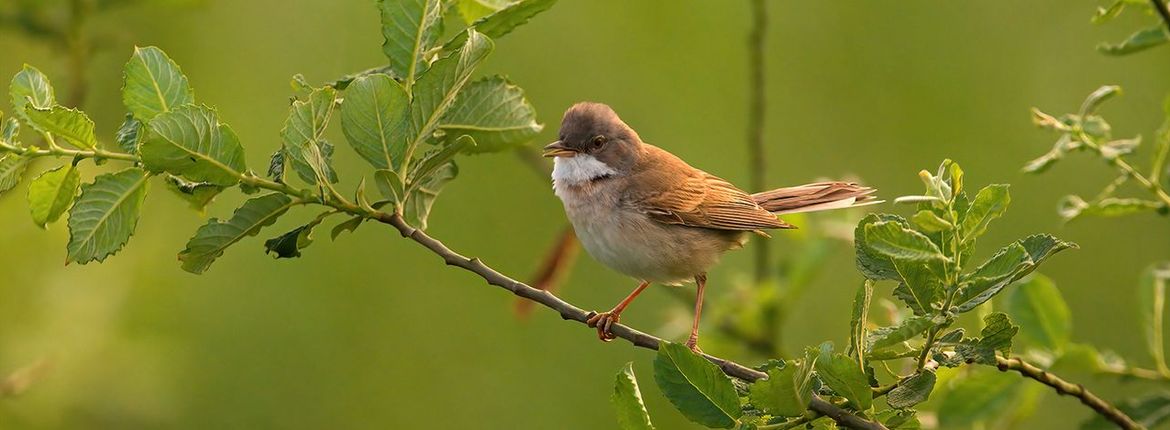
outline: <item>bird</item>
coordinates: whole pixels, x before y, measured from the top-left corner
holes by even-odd
[[[616,338],[610,329],[619,322],[621,313],[652,283],[675,286],[695,281],[697,290],[692,328],[686,346],[698,354],[699,325],[708,272],[726,251],[743,247],[751,234],[767,236],[764,230],[796,228],[777,216],[783,214],[845,208],[877,203],[875,189],[848,182],[821,182],[748,194],[728,181],[694,167],[668,151],[643,141],[637,132],[627,124],[606,103],[580,102],[565,110],[557,140],[543,147],[542,156],[553,158],[552,182],[554,191],[583,247],[594,259],[617,272],[639,280],[637,288],[609,311],[589,313],[586,322],[604,342]]]

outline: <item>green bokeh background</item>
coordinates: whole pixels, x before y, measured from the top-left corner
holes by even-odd
[[[590,332],[541,308],[526,322],[512,315],[513,298],[372,223],[331,243],[323,232],[300,260],[272,260],[255,237],[232,248],[202,277],[181,272],[174,255],[205,219],[155,184],[134,237],[126,248],[103,264],[62,266],[68,232],[62,221],[42,231],[30,223],[22,187],[0,196],[0,373],[46,359],[51,369],[22,396],[0,400],[0,428],[491,428],[614,428],[609,398],[614,375],[625,362],[634,360],[648,407],[659,429],[691,428],[656,390],[650,371],[651,353],[621,342],[602,344]],[[1059,113],[1075,110],[1084,96],[1101,84],[1121,84],[1127,93],[1104,108],[1118,136],[1151,135],[1162,120],[1160,105],[1170,88],[1170,50],[1164,48],[1124,58],[1103,57],[1092,48],[1100,40],[1116,40],[1153,19],[1131,15],[1106,26],[1089,25],[1092,1],[834,2],[771,1],[768,40],[768,182],[777,186],[856,174],[888,197],[918,192],[916,172],[949,157],[962,162],[970,185],[1012,182],[1013,207],[984,240],[984,252],[1031,232],[1050,232],[1083,246],[1052,260],[1043,270],[1060,285],[1074,314],[1074,337],[1145,361],[1134,296],[1140,270],[1170,256],[1170,220],[1153,215],[1060,224],[1054,207],[1064,193],[1092,194],[1113,177],[1108,168],[1087,156],[1072,156],[1042,178],[1020,174],[1022,164],[1047,150],[1054,137],[1030,125],[1029,106]],[[483,73],[504,73],[526,90],[546,127],[536,143],[553,140],[561,111],[577,100],[608,102],[647,140],[736,183],[746,184],[746,38],[750,13],[744,1],[562,0],[557,6],[499,42]],[[135,45],[158,45],[184,68],[201,102],[216,106],[247,148],[249,165],[260,171],[278,142],[295,72],[315,83],[384,63],[376,9],[368,0],[208,0],[191,6],[146,5],[94,16],[88,30],[105,35],[88,73],[93,85],[86,108],[108,142],[121,120],[121,67]],[[526,279],[565,221],[545,178],[538,178],[512,154],[464,157],[461,176],[445,190],[433,213],[430,232],[457,250],[479,257],[503,272]],[[846,337],[849,302],[860,279],[847,246],[837,246],[827,271],[800,303],[783,334],[788,350]],[[586,308],[608,308],[635,284],[583,256],[559,294]],[[0,76],[12,76],[25,62],[38,66],[66,90],[66,61],[59,51],[7,28],[0,32]],[[664,336],[678,331],[663,327],[686,309],[658,287],[638,300],[622,321]],[[1069,428],[1089,414],[1074,401],[1050,396],[1021,428]],[[750,270],[750,252],[739,251],[711,274],[713,300]],[[366,167],[348,151],[339,132],[332,130],[344,185],[351,189]],[[1133,393],[1138,386],[1081,376],[1109,399]],[[206,216],[226,217],[243,198],[227,192]],[[276,234],[315,214],[299,208],[265,233]],[[782,232],[772,242],[779,258],[792,257]],[[45,159],[29,173],[55,166]]]

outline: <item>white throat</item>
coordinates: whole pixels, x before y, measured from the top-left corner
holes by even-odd
[[[554,166],[552,174],[552,178],[554,182],[554,187],[558,185],[576,185],[590,181],[600,177],[617,174],[617,172],[603,162],[591,155],[579,154],[573,157],[556,157],[554,160]]]

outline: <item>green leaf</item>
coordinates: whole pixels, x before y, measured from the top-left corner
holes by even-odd
[[[1168,39],[1168,35],[1162,24],[1158,24],[1138,31],[1132,34],[1125,40],[1119,43],[1114,44],[1108,43],[1102,43],[1098,44],[1096,49],[1100,52],[1107,55],[1117,56],[1126,55],[1138,52],[1166,43]]]
[[[1021,378],[1003,374],[995,370],[987,369],[985,371],[972,373],[966,378],[953,382],[953,387],[942,400],[937,414],[941,428],[975,428],[976,423],[1000,417],[1013,405],[1015,394],[1020,385]]]
[[[274,181],[280,183],[284,183],[285,179],[284,177],[285,167],[285,150],[282,148],[275,151],[270,157],[269,166],[267,172],[267,176]]]
[[[952,230],[954,227],[951,223],[941,218],[931,210],[921,210],[914,215],[911,220],[915,225],[919,227],[922,231],[932,233]]]
[[[869,280],[865,280],[857,292],[854,299],[851,317],[850,348],[851,353],[858,359],[860,369],[865,368],[865,343],[867,336],[868,313],[872,298],[873,292],[873,281]]]
[[[1067,249],[1075,249],[1080,247],[1074,243],[1062,241],[1053,236],[1046,234],[1038,234],[1027,237],[1019,242],[1027,251],[1033,263],[1032,268],[1036,267],[1048,258],[1055,254]],[[1016,280],[1031,272],[1030,270],[1021,274],[1017,274]]]
[[[866,245],[872,250],[897,262],[916,263],[926,263],[949,260],[927,237],[913,230],[904,227],[897,221],[884,221],[865,226]]]
[[[388,170],[377,170],[375,173],[375,181],[378,188],[384,198],[391,201],[396,206],[401,204],[406,197],[405,186],[398,175],[392,171]]]
[[[149,175],[143,170],[136,168],[129,168],[119,172],[97,176],[92,184],[81,185],[81,194],[70,213],[68,222],[70,233],[66,263],[73,262],[84,264],[94,260],[101,261],[120,250],[129,239],[136,227],[142,203],[147,192]]]
[[[1002,216],[1005,212],[1010,202],[1010,196],[1007,184],[993,184],[981,189],[972,202],[965,215],[960,229],[964,244],[970,242],[983,234],[991,221]]]
[[[219,122],[216,113],[208,107],[189,105],[159,115],[150,121],[151,134],[141,145],[139,150],[144,167],[153,172],[166,172],[178,175],[195,182],[206,182],[222,186],[232,186],[239,182],[239,177],[246,169],[243,149],[231,127]]]
[[[972,273],[965,278],[968,282],[958,295],[954,302],[954,306],[961,312],[966,312],[985,302],[998,293],[1015,279],[1015,275],[1034,265],[1026,248],[1017,241],[1003,248],[981,265]]]
[[[733,428],[742,414],[737,393],[732,383],[718,367],[701,356],[692,352],[684,345],[668,342],[661,342],[654,363],[654,376],[657,384],[664,395],[682,414],[695,423],[714,428]]]
[[[444,186],[458,175],[458,169],[454,162],[448,162],[423,181],[418,184],[410,194],[404,205],[404,217],[409,224],[424,231],[427,227],[427,219],[435,200]]]
[[[10,84],[9,91],[14,114],[27,121],[26,108],[30,106],[36,109],[51,109],[56,103],[54,90],[46,76],[36,68],[26,64],[14,77]]]
[[[407,117],[409,110],[409,97],[402,86],[385,74],[373,74],[356,78],[345,90],[345,101],[341,111],[342,128],[347,140],[357,153],[377,169],[395,169],[402,165],[407,128]]]
[[[905,319],[895,326],[882,327],[872,331],[866,341],[866,351],[870,351],[898,344],[913,338],[921,334],[934,325],[930,318],[916,316]]]
[[[1095,113],[1102,103],[1117,95],[1120,95],[1122,91],[1121,87],[1116,85],[1106,85],[1094,90],[1083,102],[1079,110],[1079,116],[1083,117]]]
[[[941,301],[943,289],[942,281],[931,269],[928,265],[912,263],[895,262],[895,266],[902,279],[898,287],[893,290],[893,295],[907,304],[916,315],[925,315],[935,310],[934,303]]]
[[[313,90],[310,94],[308,100],[295,100],[290,107],[289,114],[281,133],[285,152],[288,160],[301,179],[310,184],[326,183],[336,183],[338,179],[336,174],[329,162],[331,148],[324,140],[323,136],[334,108],[336,96],[336,90],[327,87]]]
[[[1095,203],[1089,204],[1078,198],[1070,200],[1076,196],[1069,196],[1061,203],[1061,216],[1066,220],[1072,220],[1082,216],[1113,217],[1126,216],[1143,212],[1156,212],[1165,206],[1159,202],[1133,198],[1119,198],[1111,197],[1103,199]]]
[[[495,152],[514,148],[530,141],[542,130],[543,126],[536,122],[535,110],[525,97],[523,90],[501,77],[497,76],[472,82],[459,92],[454,104],[444,116],[439,127],[445,134],[448,141],[466,135],[474,139],[476,146],[469,149],[472,153]]]
[[[526,23],[532,18],[552,7],[558,0],[523,0],[512,4],[492,14],[482,18],[472,24],[475,30],[493,39],[501,37],[509,33],[517,27]]]
[[[440,124],[440,120],[454,103],[457,95],[469,80],[476,67],[482,62],[493,49],[494,45],[490,39],[472,30],[468,30],[468,38],[459,50],[435,62],[427,72],[421,76],[412,90],[410,114],[411,136],[405,150],[409,156],[419,144],[430,138]]]
[[[222,256],[226,248],[246,237],[255,235],[264,227],[272,224],[291,207],[296,204],[290,197],[280,193],[273,193],[250,199],[234,212],[233,216],[226,222],[213,218],[205,225],[199,228],[195,234],[188,242],[185,249],[178,254],[184,270],[197,274],[204,272],[218,257]]]
[[[15,118],[9,118],[3,121],[0,121],[0,140],[1,140],[10,144],[15,144],[17,135],[18,135],[20,128],[20,122]],[[2,118],[2,114],[0,114],[0,118]]]
[[[870,225],[880,222],[896,222],[903,227],[909,227],[908,223],[900,216],[889,214],[871,214],[865,216],[858,224],[854,232],[854,238],[856,257],[856,262],[858,269],[867,278],[873,280],[897,280],[901,279],[892,261],[887,257],[875,251],[868,245],[865,235],[865,229]]]
[[[384,39],[383,51],[388,59],[393,73],[404,81],[407,88],[411,87],[420,73],[427,67],[427,52],[434,44],[441,30],[443,5],[441,0],[378,0]]]
[[[142,131],[144,126],[142,122],[135,118],[133,114],[127,113],[123,122],[117,131],[115,137],[115,141],[124,152],[133,154],[137,152],[138,147],[140,143],[140,139],[143,135]]]
[[[869,377],[862,371],[858,362],[842,354],[832,354],[822,353],[817,360],[816,369],[823,382],[835,392],[848,400],[859,410],[867,410],[872,406],[873,392],[869,384]]]
[[[150,121],[160,114],[173,111],[182,106],[194,103],[194,94],[180,68],[163,51],[156,47],[136,47],[133,55],[124,68],[124,82],[122,90],[123,103],[130,112],[141,121]]]
[[[460,15],[463,19],[465,23],[470,24],[505,7],[510,3],[514,3],[514,0],[457,0],[455,3]]]
[[[1119,409],[1135,421],[1143,428],[1154,429],[1170,420],[1170,392],[1161,391],[1153,393],[1146,394],[1136,398],[1130,399],[1118,405]],[[1083,430],[1097,430],[1114,429],[1118,426],[1099,415],[1095,415],[1079,427]]]
[[[1164,335],[1165,314],[1167,294],[1166,289],[1170,275],[1170,263],[1160,263],[1146,269],[1141,278],[1139,286],[1139,309],[1142,320],[1142,328],[1148,351],[1159,371],[1165,373],[1170,373],[1170,368],[1167,367],[1165,356]]]
[[[80,175],[73,165],[69,164],[44,172],[31,182],[29,186],[28,197],[31,215],[35,224],[43,228],[50,222],[54,222],[72,205],[77,194],[80,183]]]
[[[75,147],[83,149],[93,149],[97,144],[94,132],[94,123],[86,114],[78,110],[55,106],[49,109],[37,109],[29,105],[26,109],[25,114],[31,125],[40,130],[50,133],[55,137],[59,137]]]
[[[984,317],[984,327],[981,332],[982,339],[966,339],[959,345],[955,349],[961,361],[989,365],[995,365],[997,361],[995,357],[996,352],[1000,352],[1006,355],[1010,352],[1013,337],[1018,333],[1020,327],[1013,324],[1006,314],[1000,312],[996,312]]]
[[[1035,273],[1029,280],[1018,285],[1007,301],[1009,314],[1020,323],[1022,334],[1035,345],[1053,351],[1061,351],[1069,341],[1071,334],[1071,317],[1070,312],[1060,292],[1049,278]]]
[[[906,410],[886,409],[877,413],[876,416],[889,430],[921,430],[922,427],[916,416],[916,411],[912,410]]]
[[[273,254],[275,258],[297,258],[301,256],[300,250],[305,248],[312,244],[313,240],[312,235],[313,230],[321,221],[321,219],[317,219],[305,225],[298,227],[275,238],[266,240],[264,244],[267,253]]]
[[[336,225],[331,231],[331,240],[335,240],[343,232],[354,232],[367,218],[356,216]]]
[[[754,406],[772,415],[793,417],[804,415],[812,398],[812,383],[811,372],[804,372],[802,367],[812,367],[790,364],[782,368],[775,368],[768,370],[768,379],[757,381],[750,386],[749,399]]]
[[[20,182],[27,167],[29,159],[13,154],[0,155],[0,194],[2,194],[15,186]]]
[[[631,362],[625,365],[617,375],[611,400],[617,412],[618,427],[623,430],[650,430],[654,429],[643,401],[633,369],[633,363]]]
[[[891,408],[900,409],[910,408],[928,400],[936,381],[936,376],[934,372],[930,370],[924,370],[899,383],[899,385],[888,393],[887,398],[887,403]]]
[[[200,212],[201,214],[205,212],[206,206],[212,202],[218,194],[224,190],[224,187],[206,182],[193,182],[187,181],[179,177],[171,175],[167,175],[165,179],[165,183],[168,189],[184,200],[188,202],[189,207]]]
[[[424,155],[410,178],[411,192],[415,185],[425,180],[433,174],[440,168],[452,160],[457,154],[475,146],[476,142],[468,136],[464,135],[451,144],[445,145]]]

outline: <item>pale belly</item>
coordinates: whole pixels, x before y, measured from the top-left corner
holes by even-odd
[[[705,272],[718,262],[721,255],[729,249],[740,246],[746,238],[744,232],[714,230],[659,223],[632,209],[620,207],[616,199],[597,198],[601,194],[574,187],[574,189],[557,189],[568,216],[582,245],[593,258],[616,271],[642,280],[671,285],[692,281],[695,275]]]

